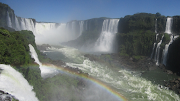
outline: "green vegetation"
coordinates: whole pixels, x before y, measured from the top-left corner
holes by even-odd
[[[154,31],[155,29],[155,21],[157,18],[157,27],[158,33],[163,32],[164,32],[166,23],[166,18],[165,16],[161,16],[161,14],[159,13],[154,14],[146,13],[139,13],[132,15],[128,15],[123,18],[120,18],[118,29],[118,32],[121,33],[127,33],[131,31],[140,30],[149,30]]]
[[[132,31],[128,33],[124,34],[118,33],[117,36],[119,45],[119,49],[120,55],[129,56],[135,56],[137,59],[140,54],[140,56],[143,55],[143,56],[146,55],[146,56],[150,55],[152,48],[153,43],[155,40],[154,35],[155,37],[155,33],[149,30],[135,30],[137,31]]]
[[[0,30],[0,63],[9,64],[16,66],[17,65],[26,65],[30,63],[31,61],[31,59],[29,53],[29,48],[28,44],[33,44],[31,45],[36,46],[34,42],[34,36],[32,32],[28,31],[24,31],[18,32],[19,31],[13,32],[9,32],[9,31],[2,28]]]
[[[154,28],[155,24],[155,14],[142,13],[138,13],[133,15],[128,15],[123,18],[120,18],[118,29],[118,32],[121,33],[128,33],[129,31],[140,30],[154,30],[155,26]]]

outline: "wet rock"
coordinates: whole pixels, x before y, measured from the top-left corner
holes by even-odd
[[[0,90],[0,95],[4,94],[4,91]]]
[[[37,45],[37,49],[40,50],[45,50],[49,47],[52,47],[48,44],[44,44],[40,45]]]
[[[177,84],[180,82],[177,80],[173,81]]]
[[[20,101],[15,98],[15,97],[8,93],[1,90],[0,91],[0,101],[12,101],[14,98],[16,101]]]
[[[180,81],[180,78],[176,79]]]
[[[180,86],[179,84],[176,84],[176,87],[179,88]]]
[[[180,94],[180,89],[178,89],[178,94]]]
[[[173,72],[169,70],[165,71],[168,73],[166,74],[173,74]]]

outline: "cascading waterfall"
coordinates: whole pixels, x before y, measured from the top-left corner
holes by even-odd
[[[38,56],[34,48],[31,44],[29,44],[29,48],[31,53],[31,57],[34,58],[36,63],[40,65],[40,69],[42,72],[41,66],[42,68],[42,63],[39,61]]]
[[[166,28],[165,33],[169,34],[173,33],[171,31],[172,26],[173,18],[168,17],[167,20],[166,24]]]
[[[163,51],[163,63],[166,67],[167,57],[169,45],[173,42],[174,37],[173,39],[173,37],[175,36],[171,35],[170,38],[170,42],[169,43],[165,45],[165,49]]]
[[[163,49],[162,56],[162,62],[165,66],[167,61],[168,55],[167,57],[169,45],[173,42],[174,38],[174,35],[171,35],[170,38],[170,42],[169,43],[165,45],[165,49]],[[156,61],[156,65],[159,65],[159,58],[160,50],[160,46],[162,42],[164,35],[163,35],[161,40],[160,41],[157,45],[154,59]],[[170,34],[172,34],[171,30],[173,21],[173,18],[169,17],[168,16],[166,24],[166,28],[165,33]],[[156,30],[157,30],[156,26],[157,28],[157,24],[156,23],[155,26],[155,32],[158,32]],[[151,58],[153,58],[153,52],[151,54]],[[156,34],[156,40],[157,42],[157,38],[158,34]],[[154,44],[153,51],[154,49],[155,45]],[[157,23],[157,19],[156,22]]]
[[[157,38],[159,34],[157,32],[157,18],[155,22],[155,27],[156,39],[155,43],[154,43],[151,55],[151,59],[152,59],[154,54],[154,50],[156,45]]]
[[[50,76],[53,76],[59,73],[56,69],[50,68],[46,66],[43,66],[41,62],[39,61],[38,56],[34,48],[31,44],[29,44],[29,48],[31,53],[30,53],[32,58],[34,58],[36,63],[39,64],[39,67],[41,71],[41,76],[44,78],[46,78]]]
[[[111,52],[113,51],[112,46],[113,46],[114,38],[117,32],[117,30],[119,19],[108,19],[104,20],[102,28],[102,31],[99,38],[97,40],[95,44],[95,49],[96,51],[107,52]]]
[[[8,65],[0,64],[0,68],[3,69],[3,70],[0,75],[0,90],[2,90],[9,93],[10,94],[14,96],[20,101],[38,101],[38,98],[37,100],[35,93],[31,90],[33,90],[33,88],[27,81],[23,76],[23,75],[10,66]]]
[[[163,51],[163,61],[162,61],[165,66],[166,66],[167,58],[168,51],[169,45],[173,42],[174,38],[174,35],[171,35],[170,38],[170,42],[169,43],[165,45],[165,49]],[[171,30],[173,21],[173,18],[169,18],[171,17],[167,18],[166,27],[165,33],[170,34],[172,34]]]
[[[157,45],[155,55],[154,61],[155,59],[156,62],[157,67],[159,64],[159,58],[160,50],[160,46],[162,42],[164,35],[163,35],[160,41]]]
[[[163,64],[166,66],[168,55],[169,44],[170,45],[171,45],[175,39],[179,37],[179,35],[173,36],[175,35],[171,35],[170,38],[170,42],[169,43],[165,45],[165,49],[163,51]]]

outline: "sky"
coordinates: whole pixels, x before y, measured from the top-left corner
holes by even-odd
[[[25,18],[33,18],[37,20],[35,21],[42,22],[51,22],[64,23],[73,20],[85,20],[93,18],[105,17],[114,18],[119,18],[123,17],[127,15],[132,15],[136,13],[147,12],[145,13],[150,13],[154,14],[158,12],[162,15],[169,16],[180,15],[180,0],[0,0],[0,2],[4,3],[10,6],[14,11],[17,16]]]

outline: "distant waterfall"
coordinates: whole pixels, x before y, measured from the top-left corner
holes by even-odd
[[[21,28],[17,17],[15,15],[15,26],[16,30],[19,30],[17,31],[21,30]]]
[[[21,18],[17,18],[17,16],[14,16],[12,19],[9,15],[9,12],[7,12],[7,23],[8,27],[15,29],[16,31],[25,30],[29,30],[33,32],[35,32],[35,26],[33,25],[35,25],[33,21],[31,20],[33,19]],[[14,19],[14,21],[10,20],[13,19]]]
[[[26,26],[26,30],[31,30],[29,31],[35,32],[34,29],[35,31],[34,27],[35,28],[34,24],[32,20],[33,19],[25,19]]]
[[[7,23],[8,27],[12,28],[12,23],[11,19],[9,15],[9,12],[7,10]]]
[[[155,33],[157,33],[157,20],[156,18],[155,25]]]
[[[3,69],[0,75],[0,90],[2,90],[9,93],[10,94],[14,96],[20,101],[38,101],[38,100],[35,94],[32,90],[33,90],[33,88],[27,81],[23,76],[23,75],[10,66],[8,65],[0,64],[0,69]],[[2,101],[1,98],[0,100]]]
[[[70,35],[74,37],[74,39],[76,39],[80,36],[81,36],[83,31],[87,30],[87,22],[85,21],[70,21],[72,22],[68,22],[66,25],[66,29],[69,34],[72,34]]]
[[[171,30],[173,19],[173,18],[168,17],[167,20],[166,24],[166,28],[165,33],[171,34],[172,33]]]
[[[41,34],[46,31],[51,30],[55,30],[56,28],[56,23],[42,23],[36,22],[35,30],[36,34]]]
[[[9,16],[9,12],[7,12],[7,23],[8,27],[15,29],[17,31],[23,30],[27,30],[31,31],[35,34],[40,34],[45,31],[53,29],[55,29],[59,26],[56,26],[57,23],[45,23],[33,22],[33,19],[23,18],[15,16],[12,18]],[[14,21],[10,20],[13,19],[14,19]],[[14,25],[16,26],[13,26]]]
[[[119,19],[108,19],[104,20],[102,28],[102,31],[99,38],[97,40],[95,44],[95,50],[103,52],[111,52],[113,51],[112,47],[113,49],[113,44],[115,35],[117,32],[117,30]]]
[[[21,30],[26,30],[26,26],[25,28],[26,25],[25,22],[25,18],[20,18],[20,20]]]
[[[80,21],[79,23],[80,29],[78,37],[81,36],[82,33],[84,29],[83,27],[84,23],[84,21]]]

